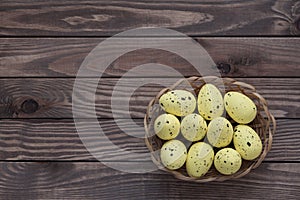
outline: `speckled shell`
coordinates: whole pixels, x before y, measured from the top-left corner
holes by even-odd
[[[243,94],[238,92],[229,92],[225,94],[224,98],[225,108],[230,117],[235,121],[241,124],[245,124],[249,123],[254,120],[255,116],[256,118],[257,110],[256,106],[254,103],[250,98]]]
[[[242,163],[242,159],[239,153],[235,150],[231,148],[225,148],[218,151],[215,156],[214,163],[215,168],[222,174],[226,175],[230,175],[236,173],[240,168]]]
[[[161,155],[160,153],[161,160],[164,166],[169,169],[171,170],[175,170],[178,169],[183,166],[186,160],[187,156],[187,151],[186,147],[181,141],[177,140],[170,140],[163,145],[161,149]]]
[[[217,117],[221,117],[224,112],[224,107],[223,98],[221,93],[216,86],[215,86],[211,84],[205,84],[200,90],[198,96],[198,110],[200,114],[201,115],[207,120],[211,120]]]
[[[186,163],[186,167],[188,175],[192,177],[200,177],[206,174],[210,168],[213,162],[214,156],[214,152],[212,148],[209,144],[203,142],[199,142],[192,145],[189,150]]]
[[[261,154],[262,150],[262,142],[258,134],[250,127],[246,125],[237,125],[234,130],[233,142],[234,142],[235,149],[239,152],[243,159],[248,160],[253,160],[259,156]]]
[[[219,147],[224,147],[230,144],[232,140],[233,136],[233,128],[231,124],[226,118],[222,117],[217,117],[210,122],[208,126],[207,137],[209,143],[215,147],[221,148]]]
[[[168,113],[178,116],[185,116],[189,114],[193,113],[196,107],[196,101],[195,97],[191,92],[183,90],[174,90],[168,92],[164,94],[160,97],[159,102],[160,106]]]
[[[198,114],[193,113],[186,116],[185,116],[181,122],[181,132],[184,137],[188,140],[193,142],[196,141],[203,139],[206,134],[207,130],[207,125],[205,120]]]
[[[173,139],[178,136],[178,135],[180,131],[180,123],[178,119],[173,115],[169,114],[162,114],[155,120],[154,125],[154,130],[157,136],[162,139],[165,140],[169,140]]]

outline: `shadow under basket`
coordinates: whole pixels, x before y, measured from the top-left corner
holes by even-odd
[[[176,178],[187,181],[199,182],[222,181],[230,179],[239,178],[246,175],[253,169],[259,166],[271,149],[273,137],[276,129],[276,123],[274,117],[269,112],[266,101],[262,96],[258,94],[253,86],[246,83],[237,81],[231,78],[222,78],[211,76],[205,77],[193,77],[181,79],[168,88],[165,88],[160,91],[155,98],[150,101],[144,120],[144,124],[146,133],[145,142],[151,153],[151,156],[154,163],[160,169],[169,173],[173,174]],[[169,170],[163,166],[160,157],[160,150],[165,141],[162,140],[155,135],[153,125],[156,118],[161,114],[166,112],[159,106],[159,99],[161,96],[169,91],[177,89],[186,90],[192,92],[197,96],[202,86],[207,83],[213,84],[219,88],[221,92],[237,91],[244,94],[254,101],[257,107],[257,116],[251,123],[247,124],[255,130],[262,140],[263,146],[262,152],[258,158],[252,161],[243,160],[241,168],[237,173],[230,175],[222,175],[212,166],[208,172],[203,176],[199,178],[189,177],[186,171],[185,165],[177,170]],[[226,118],[232,122],[233,126],[238,125],[226,114]],[[187,146],[188,147],[194,144],[190,142]],[[216,154],[217,149],[214,149]]]

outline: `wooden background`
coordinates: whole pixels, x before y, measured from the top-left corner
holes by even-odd
[[[14,1],[1,1],[0,10],[0,158],[0,199],[185,199],[200,199],[204,198],[227,199],[299,199],[300,190],[300,37],[300,0],[177,0],[169,1],[165,0],[93,1]],[[132,28],[153,26],[171,28],[191,36],[207,50],[224,76],[234,77],[239,80],[252,84],[267,99],[271,112],[275,115],[278,125],[272,150],[260,167],[241,179],[219,183],[198,184],[180,181],[161,171],[142,174],[130,174],[114,170],[98,162],[85,148],[77,134],[72,116],[72,90],[77,71],[85,57],[98,43],[115,34]],[[125,72],[134,67],[143,64],[150,59],[155,62],[172,66],[186,76],[197,75],[196,71],[184,60],[170,53],[152,49],[131,52],[120,57],[104,72],[104,78],[100,81],[96,96],[96,110],[99,121],[113,142],[119,146],[137,152],[148,152],[143,140],[126,135],[115,125],[110,108],[110,99],[114,85]],[[131,99],[131,115],[141,127],[147,103],[162,87],[158,85],[146,85],[136,90]],[[133,164],[125,159],[115,164],[124,166]],[[167,78],[165,82],[171,84],[177,79]],[[95,141],[101,148],[105,148],[105,144]],[[138,135],[144,135],[138,130],[131,130]],[[137,74],[135,78],[144,78],[144,74]],[[138,163],[146,162],[147,158],[141,158]],[[107,149],[108,153],[112,156],[116,153]],[[135,85],[124,85],[124,90]],[[129,126],[124,122],[123,127]]]

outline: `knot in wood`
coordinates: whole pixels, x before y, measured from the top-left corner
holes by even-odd
[[[224,74],[228,74],[231,70],[231,68],[230,64],[224,63],[217,63],[217,69],[221,71],[220,72]]]
[[[28,99],[24,101],[21,106],[21,109],[24,113],[29,114],[36,112],[39,108],[39,106],[38,102],[33,99]]]

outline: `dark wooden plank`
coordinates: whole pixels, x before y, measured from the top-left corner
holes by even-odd
[[[84,59],[92,49],[105,39],[101,38],[18,38],[2,38],[0,41],[0,64],[1,70],[0,77],[75,77],[80,66]],[[230,65],[230,71],[221,75],[235,77],[300,77],[299,69],[300,63],[299,53],[300,55],[300,38],[199,38],[195,38],[208,52],[214,61],[219,64],[221,63]],[[165,51],[151,49],[132,51],[124,55],[119,58],[108,67],[105,71],[100,71],[94,74],[98,76],[101,72],[106,77],[116,76],[120,77],[129,70],[142,64],[149,63],[161,63],[172,67],[185,76],[199,75],[198,71],[183,59],[176,55]],[[173,42],[160,40],[156,43],[162,43],[166,48],[179,46],[178,41],[184,39],[172,38]],[[110,51],[114,53],[120,46],[112,46]],[[138,73],[132,75],[137,77],[148,75]],[[123,45],[129,45],[129,41],[124,39]],[[107,55],[99,55],[99,60],[103,59]],[[162,73],[167,74],[168,72]]]
[[[73,120],[45,120],[38,119],[34,120],[0,120],[0,160],[61,160],[65,161],[74,160],[96,160],[87,150],[81,141],[74,124]],[[145,155],[149,152],[143,139],[144,135],[143,120],[139,118],[135,120],[137,127],[131,127],[127,120],[100,119],[99,122],[106,136],[99,136],[99,130],[96,125],[88,120],[84,123],[80,123],[80,127],[85,127],[85,134],[92,142],[93,146],[91,149],[96,149],[102,156],[98,158],[103,161],[126,161],[130,160],[149,161],[150,159],[149,155]],[[300,119],[277,119],[278,129],[275,135],[272,149],[267,156],[266,161],[279,161],[283,162],[290,161],[295,161],[300,162],[300,134],[298,134],[300,127]],[[129,151],[130,154],[120,153],[114,150],[112,144],[122,149]],[[113,143],[110,145],[107,139]]]
[[[138,27],[166,27],[174,29],[190,35],[286,35],[299,34],[299,27],[298,21],[300,7],[298,0],[269,0],[261,1],[241,0],[219,1],[217,0],[204,2],[199,0],[177,1],[171,3],[168,1],[137,1],[133,0],[127,1],[97,1],[93,0],[88,3],[74,0],[70,1],[24,1],[20,2],[16,1],[6,1],[1,3],[1,9],[0,34],[3,35],[58,36],[100,36],[109,36],[122,31]]]
[[[111,169],[99,163],[58,163],[54,162],[48,163],[12,163],[2,162],[0,165],[0,195],[8,199],[73,199],[113,199],[117,196],[122,199],[163,199],[224,199],[298,199],[300,192],[300,163],[265,163],[255,170],[246,176],[237,180],[228,181],[220,183],[210,183],[200,184],[180,181],[161,171],[153,173],[137,174],[130,174]]]
[[[0,79],[0,118],[73,118],[72,109],[72,96],[74,79],[54,78],[49,79],[37,78],[21,79]],[[126,79],[124,83],[116,89],[115,86],[119,79],[115,78],[106,78],[100,80],[95,98],[95,106],[98,118],[112,118],[111,97],[114,90],[119,92],[121,95],[115,98],[119,105],[126,105],[126,94],[131,90],[135,90],[129,101],[129,111],[124,107],[114,108],[119,118],[129,118],[128,113],[134,118],[143,118],[149,101],[164,87],[162,85],[148,84],[142,87],[137,87],[137,83],[146,82],[150,81],[158,84],[162,84],[166,87],[171,85],[178,80],[175,78],[166,78],[161,79],[155,78]],[[259,93],[267,99],[271,113],[280,118],[300,118],[299,98],[300,86],[300,78],[240,78],[239,80],[254,85],[257,89]],[[85,95],[81,95],[85,92],[91,93],[92,86],[95,79],[79,79],[86,83],[82,88],[82,93],[76,94],[76,100],[82,105],[74,110],[84,113],[92,106],[93,100]],[[80,117],[91,117],[89,113]]]

